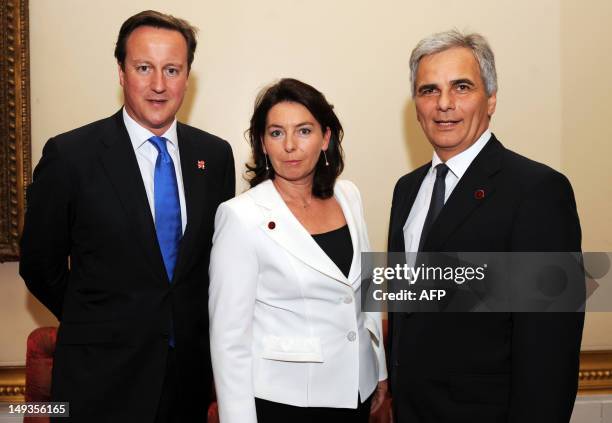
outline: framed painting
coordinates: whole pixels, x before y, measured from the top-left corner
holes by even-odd
[[[29,39],[28,16],[28,0],[0,0],[0,39],[0,262],[19,260],[19,241],[25,210],[25,190],[31,179],[31,153],[29,75]]]

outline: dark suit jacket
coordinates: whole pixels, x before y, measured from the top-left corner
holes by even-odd
[[[185,421],[204,421],[211,387],[207,301],[209,255],[217,205],[235,195],[235,178],[233,157],[229,143],[198,129],[179,123],[177,131],[188,219],[172,284],[168,279],[156,237],[155,227],[134,151],[120,111],[113,116],[50,139],[45,146],[28,193],[28,204],[21,246],[20,273],[31,291],[60,320],[53,372],[52,400],[70,402],[71,421],[153,422],[156,413],[165,371],[169,328],[173,321],[182,398],[189,406]],[[198,169],[198,160],[205,160],[205,169]]]
[[[416,423],[569,422],[577,389],[579,354],[584,315],[580,313],[390,313],[391,333],[390,373],[396,422]],[[472,163],[448,199],[425,241],[423,251],[471,252],[485,251],[498,252],[581,251],[581,232],[573,193],[569,182],[563,175],[546,166],[509,151],[493,136]],[[404,251],[403,228],[430,163],[400,178],[394,190],[389,237],[389,251]],[[484,199],[476,198],[475,191],[484,189]]]

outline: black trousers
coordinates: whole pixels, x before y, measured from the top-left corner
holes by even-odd
[[[176,358],[176,353],[174,348],[169,346],[164,380],[156,417],[155,423],[183,423],[183,417],[181,412],[182,408],[180,403],[178,369]]]
[[[156,415],[154,423],[177,423],[206,422],[208,408],[210,404],[210,393],[199,399],[195,404],[186,399],[187,396],[180,381],[179,372],[179,367],[175,349],[169,346],[166,364],[165,375]]]
[[[364,402],[359,404],[357,409],[318,407],[299,407],[255,398],[257,418],[258,423],[364,423],[368,423],[372,395]]]

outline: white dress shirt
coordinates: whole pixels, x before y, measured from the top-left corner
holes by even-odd
[[[138,164],[145,188],[146,193],[153,219],[155,220],[154,187],[154,180],[155,164],[159,153],[155,147],[148,139],[156,135],[138,123],[129,115],[124,106],[123,111],[123,119],[133,147],[135,152]],[[177,122],[175,118],[169,129],[161,136],[167,139],[167,146],[168,152],[173,161],[176,175],[181,213],[182,231],[184,233],[187,221],[187,217],[179,151],[177,131]]]
[[[403,228],[405,247],[405,252],[417,252],[419,245],[422,231],[429,208],[434,185],[436,177],[436,165],[443,163],[434,150],[432,161],[432,165],[429,169],[419,189],[418,193],[405,224]],[[491,133],[488,128],[478,139],[477,141],[464,151],[451,158],[445,163],[449,169],[445,179],[445,203],[461,178],[464,174],[472,162],[484,147],[491,137]]]

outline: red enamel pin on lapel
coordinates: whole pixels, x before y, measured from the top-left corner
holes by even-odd
[[[203,160],[198,160],[197,163],[197,168],[201,170],[204,170],[206,167],[206,162]]]
[[[477,189],[474,193],[474,195],[475,199],[480,200],[484,198],[485,196],[485,191],[482,189]]]
[[[270,221],[268,224],[268,228],[271,230],[275,229],[276,225],[274,221]]]

